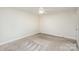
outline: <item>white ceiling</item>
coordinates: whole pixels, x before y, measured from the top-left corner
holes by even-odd
[[[76,11],[77,8],[75,7],[42,7],[45,9],[46,13],[47,14],[51,14],[57,12],[72,12]],[[39,7],[17,7],[18,9],[29,12],[34,14],[38,14]]]

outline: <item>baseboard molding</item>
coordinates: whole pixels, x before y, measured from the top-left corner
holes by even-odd
[[[6,44],[17,40],[21,39],[25,37],[28,37],[32,35],[38,34],[39,32],[35,32],[37,33],[30,33],[20,36],[16,38],[11,39],[11,40],[0,43],[0,45]],[[44,34],[54,36],[66,38],[68,37],[59,36],[57,35],[53,35],[46,33],[42,33]],[[68,39],[75,40],[77,39],[68,38]],[[41,33],[42,32],[40,32],[40,33]]]
[[[23,38],[26,37],[37,34],[38,32],[34,33],[29,33],[18,37],[7,41],[0,43],[0,45],[2,45],[15,41]]]
[[[77,40],[73,38],[72,38],[59,35],[54,35],[47,33],[45,33],[41,32],[41,33],[52,36],[57,36],[58,37],[65,38],[73,40]]]

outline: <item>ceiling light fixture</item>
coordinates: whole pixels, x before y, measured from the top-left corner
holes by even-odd
[[[38,12],[40,13],[38,14],[44,14],[45,12],[44,8],[40,7]]]

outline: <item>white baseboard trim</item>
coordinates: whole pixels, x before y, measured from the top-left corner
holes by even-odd
[[[23,38],[26,37],[36,34],[40,33],[38,32],[34,33],[29,33],[22,36],[20,36],[16,38],[10,40],[0,43],[0,45],[6,44],[12,42]],[[72,38],[66,37],[65,37],[63,38],[67,38],[75,40],[77,40]],[[64,36],[56,35],[55,35],[54,36],[62,37]],[[52,34],[45,33],[45,34],[52,35]],[[39,32],[42,33],[44,32]]]
[[[64,36],[60,35],[56,35],[54,33],[53,36],[54,36],[66,38],[73,40],[77,40],[75,38],[71,37]],[[50,35],[51,35],[53,34],[43,32],[40,33],[42,33]]]
[[[38,33],[39,32],[35,33],[29,33],[19,37],[13,39],[0,43],[0,45],[6,44],[12,42],[23,38],[26,37],[33,35]]]

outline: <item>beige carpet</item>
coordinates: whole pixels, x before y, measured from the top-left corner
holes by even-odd
[[[2,45],[1,47],[0,45],[0,51],[77,51],[78,50],[76,46],[76,41],[71,39],[64,38],[55,36],[48,35],[46,34],[42,34],[40,33],[32,36],[26,37],[24,38],[10,43]]]

